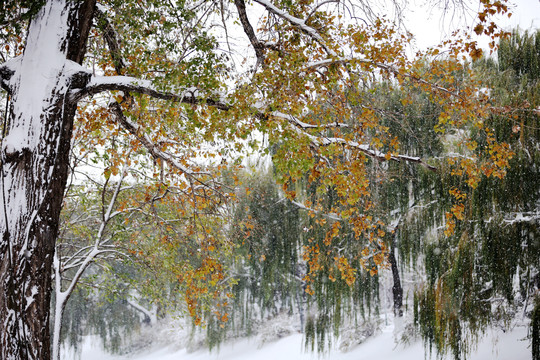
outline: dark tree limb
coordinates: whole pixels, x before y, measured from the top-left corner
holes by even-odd
[[[390,160],[398,162],[404,161],[416,163],[432,171],[436,171],[437,168],[425,162],[421,158],[405,155],[391,155],[389,159],[387,158],[385,153],[372,149],[367,145],[337,137],[328,137],[316,136],[308,133],[294,123],[290,123],[295,126],[298,131],[309,138],[314,146],[319,147],[329,146],[333,144],[338,144],[343,145],[355,150],[358,150],[370,157],[381,162]]]
[[[77,24],[75,33],[71,36],[67,45],[67,51],[66,58],[75,62],[81,64],[86,53],[86,47],[89,34],[92,25],[94,10],[96,7],[96,0],[84,0],[80,5],[78,9],[76,19],[71,20]]]
[[[115,91],[134,92],[147,95],[159,99],[195,105],[207,105],[222,110],[228,110],[232,107],[223,101],[208,97],[205,98],[198,96],[198,90],[193,88],[185,90],[181,93],[175,93],[157,90],[152,85],[150,81],[136,79],[131,77],[121,76],[112,76],[108,77],[93,77],[89,84],[85,88],[79,91],[75,91],[70,94],[70,100],[77,101],[86,96],[92,96],[107,91]]]
[[[257,58],[257,63],[262,63],[264,59],[264,47],[257,37],[251,24],[249,21],[247,14],[244,0],[235,0],[234,2],[238,12],[239,18],[245,33],[247,36],[255,51]]]
[[[11,69],[5,64],[4,65],[0,67],[0,87],[7,91],[8,92],[12,92],[11,87],[9,83],[9,81],[14,74],[15,72]]]
[[[301,31],[306,34],[319,44],[328,54],[334,57],[338,55],[331,49],[326,45],[324,40],[318,31],[314,28],[306,24],[306,20],[295,17],[273,5],[270,1],[266,0],[256,0],[254,1],[265,7],[267,11],[287,21],[292,25]]]
[[[103,37],[106,42],[109,49],[110,54],[113,61],[113,65],[118,75],[123,75],[126,67],[125,63],[121,54],[120,47],[119,36],[107,17],[106,14],[97,7],[96,6],[94,11],[97,21],[97,27],[101,30]]]
[[[397,317],[403,317],[403,289],[401,283],[397,262],[395,254],[396,240],[396,236],[395,232],[392,236],[392,241],[390,251],[388,255],[388,260],[391,266],[393,282],[392,292],[393,294],[393,305],[394,315]]]

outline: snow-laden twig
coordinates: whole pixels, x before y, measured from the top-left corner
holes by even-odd
[[[77,101],[86,96],[92,96],[107,91],[115,91],[134,92],[147,95],[159,99],[173,101],[187,104],[200,105],[205,104],[221,110],[229,110],[231,106],[217,97],[215,98],[208,97],[206,98],[202,97],[198,89],[194,87],[182,89],[177,92],[171,92],[158,90],[150,81],[127,76],[93,76],[84,88],[73,90],[70,94],[70,101]]]
[[[127,298],[127,303],[136,310],[142,313],[148,320],[150,325],[154,324],[157,320],[155,310],[154,308],[153,311],[149,310],[143,306],[133,300],[129,298]]]
[[[434,90],[445,93],[451,96],[465,100],[463,96],[457,91],[452,91],[442,86],[430,82],[417,75],[407,72],[401,70],[393,64],[387,64],[367,59],[355,57],[348,58],[326,59],[311,63],[305,66],[306,70],[329,66],[335,64],[349,64],[360,63],[387,71],[395,76],[400,76],[404,78],[407,78],[412,81],[429,87]]]
[[[296,117],[279,111],[275,111],[270,114],[274,117],[285,119],[291,123],[303,129],[313,129],[336,128],[347,128],[350,126],[345,123],[334,122],[325,124],[313,124],[307,123],[302,121]]]
[[[299,202],[291,200],[291,203],[295,205],[301,209],[309,211],[315,213],[319,214],[324,217],[337,221],[341,221],[343,220],[338,214],[332,213],[327,213],[308,207],[305,205]]]
[[[416,157],[405,155],[391,155],[388,160],[385,153],[377,150],[371,149],[369,145],[356,142],[337,137],[323,137],[310,134],[297,126],[295,126],[296,131],[309,138],[313,145],[318,146],[329,146],[333,144],[337,144],[346,146],[350,148],[358,150],[372,158],[373,158],[379,161],[384,161],[391,160],[399,162],[404,161],[417,163],[432,171],[436,171],[437,168],[424,162],[420,157]]]
[[[495,221],[499,222],[502,216],[502,222],[506,225],[511,225],[517,223],[527,223],[540,222],[540,213],[537,211],[532,211],[530,212],[523,212],[503,213],[496,216],[491,216],[489,219],[485,220],[485,223],[490,223],[495,220]]]
[[[264,0],[254,0],[258,3],[263,6],[271,13],[286,20],[291,24],[305,33],[318,43],[329,55],[336,57],[338,55],[326,45],[324,40],[316,29],[306,24],[306,21],[303,19],[297,18],[273,5],[270,1]]]

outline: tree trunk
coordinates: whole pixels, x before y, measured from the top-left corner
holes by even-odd
[[[50,359],[50,333],[49,324],[51,289],[51,269],[58,230],[60,212],[68,173],[70,141],[76,104],[69,101],[68,94],[71,89],[81,85],[77,66],[73,61],[82,62],[85,46],[95,1],[84,1],[48,0],[32,21],[29,28],[23,56],[4,65],[2,75],[11,97],[9,122],[6,126],[7,134],[2,141],[1,156],[1,186],[2,208],[0,216],[0,280],[3,290],[0,295],[0,358],[5,360],[18,359]],[[10,78],[6,83],[6,73]]]
[[[403,290],[400,279],[399,271],[395,255],[395,233],[393,238],[390,252],[388,257],[391,267],[393,279],[393,285],[392,289],[393,295],[393,303],[394,315],[398,317],[403,317],[403,311],[402,307],[403,303]]]

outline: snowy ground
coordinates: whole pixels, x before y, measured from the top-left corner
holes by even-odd
[[[210,352],[202,350],[188,353],[185,349],[180,350],[173,346],[154,349],[137,355],[125,356],[114,356],[104,353],[98,345],[87,339],[83,347],[81,360],[124,360],[128,359],[141,360],[251,360],[362,360],[418,360],[429,359],[421,343],[416,342],[408,346],[394,344],[393,326],[387,326],[381,333],[346,353],[342,353],[338,350],[332,350],[327,354],[320,356],[316,354],[306,353],[303,349],[302,334],[290,335],[272,343],[268,343],[261,347],[255,339],[239,341],[231,344],[222,345],[219,352]],[[471,355],[470,360],[522,360],[531,359],[529,344],[526,327],[515,327],[511,332],[491,331],[483,338],[475,352]],[[63,357],[67,360],[72,357]]]

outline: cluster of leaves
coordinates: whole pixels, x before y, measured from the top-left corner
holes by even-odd
[[[69,336],[71,344],[77,344],[83,334],[94,332],[102,336],[105,345],[112,351],[119,351],[125,336],[138,328],[142,320],[149,321],[147,313],[143,318],[129,302],[144,303],[146,308],[160,309],[154,316],[163,316],[168,312],[177,312],[189,314],[198,326],[203,320],[203,314],[211,311],[223,322],[227,321],[226,305],[232,295],[228,293],[233,279],[227,275],[225,265],[231,263],[231,243],[225,236],[223,228],[225,217],[207,209],[206,213],[195,213],[189,202],[172,187],[165,189],[162,184],[135,184],[133,177],[124,179],[119,196],[111,203],[113,196],[110,184],[119,189],[118,184],[113,174],[101,187],[98,183],[90,186],[73,185],[67,197],[63,212],[64,224],[57,248],[57,254],[62,264],[60,272],[63,282],[69,283],[79,269],[76,265],[84,261],[88,255],[87,249],[101,252],[79,281],[77,290],[63,320],[64,339]],[[82,297],[86,298],[88,310],[83,317],[77,307]],[[112,217],[104,216],[104,207],[114,209]],[[103,317],[109,311],[115,312]]]
[[[0,39],[5,40],[9,38],[12,33],[21,34],[28,20],[30,20],[41,8],[45,4],[45,0],[0,0],[0,6],[3,12],[0,12]]]
[[[301,315],[301,307],[316,309],[303,323],[307,339],[322,350],[327,342],[328,330],[336,332],[364,306],[371,310],[378,292],[377,278],[358,270],[367,268],[372,275],[381,270],[381,262],[376,260],[377,251],[392,246],[393,232],[397,234],[397,248],[403,272],[425,267],[427,281],[420,283],[409,305],[414,312],[415,323],[426,343],[440,354],[451,352],[457,358],[465,357],[489,324],[506,325],[520,308],[528,314],[538,288],[538,216],[537,149],[538,145],[537,82],[518,72],[488,59],[466,66],[454,65],[457,89],[465,87],[469,81],[475,84],[479,97],[491,115],[482,118],[481,124],[461,121],[454,111],[450,117],[444,102],[438,102],[422,87],[394,88],[387,82],[372,84],[372,103],[380,115],[380,125],[396,135],[401,151],[413,155],[420,154],[439,170],[434,172],[422,166],[396,162],[384,163],[370,157],[364,160],[365,175],[369,182],[370,216],[381,223],[372,228],[380,239],[373,247],[373,252],[363,251],[365,245],[345,217],[337,181],[320,192],[321,180],[309,170],[302,170],[294,182],[288,171],[282,193],[291,199],[286,208],[283,199],[257,186],[242,200],[238,213],[244,221],[239,229],[250,263],[243,263],[238,288],[244,291],[238,296],[242,322],[230,325],[239,329],[249,322],[248,304],[261,302],[260,308],[276,313],[275,304],[293,302]],[[278,256],[266,246],[296,231],[296,247],[304,250],[286,251],[287,257],[303,255],[297,262],[305,271],[301,283],[295,271],[284,266],[283,255]],[[295,230],[289,220],[274,220],[273,207],[283,214],[300,211]],[[277,286],[274,277],[258,284],[266,267],[273,270],[277,266],[283,279]],[[327,164],[344,160],[348,154],[342,147],[338,156],[325,153]],[[520,58],[515,61],[528,69],[535,56],[529,56],[530,61]],[[275,177],[280,178],[294,163],[290,163],[276,171]],[[295,284],[294,290],[276,290],[282,284]],[[284,141],[275,145],[275,155],[288,145]],[[301,299],[297,295],[299,285],[310,295]],[[355,180],[351,170],[343,177],[353,184]],[[516,58],[501,49],[500,57]],[[425,63],[424,68],[433,69],[440,65]],[[256,296],[262,287],[265,295]],[[295,153],[301,152],[301,148],[294,148]]]
[[[305,333],[307,349],[323,351],[340,332],[345,323],[356,329],[373,314],[378,313],[378,284],[377,277],[361,271],[352,282],[342,274],[343,264],[325,253],[318,253],[317,263],[307,259],[308,248],[319,248],[327,239],[327,231],[336,225],[342,223],[308,210],[299,203],[284,198],[282,190],[275,184],[275,175],[260,169],[241,176],[244,190],[239,190],[230,236],[237,245],[234,263],[229,267],[230,275],[237,279],[232,289],[233,299],[230,303],[230,321],[225,323],[208,324],[207,333],[208,345],[214,346],[225,339],[262,333],[268,322],[281,316],[287,316],[289,327]],[[311,267],[319,267],[315,281],[306,281],[308,272]],[[341,245],[345,254],[354,241],[352,233]],[[276,323],[276,336],[291,330],[282,328]],[[349,270],[354,272],[363,265],[358,262],[350,265]]]

